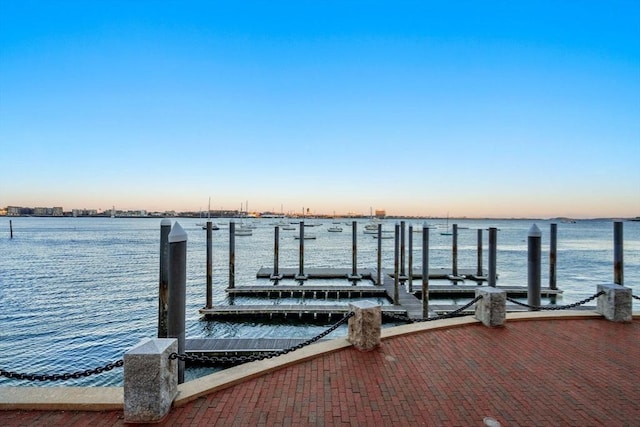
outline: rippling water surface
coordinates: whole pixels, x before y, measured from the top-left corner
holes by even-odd
[[[0,369],[34,373],[62,373],[91,369],[122,358],[123,353],[140,340],[157,335],[159,219],[91,218],[21,218],[13,218],[14,239],[9,239],[9,218],[0,219],[0,336]],[[579,221],[558,224],[558,287],[565,292],[557,304],[568,304],[594,295],[597,284],[613,280],[613,223],[609,221]],[[193,219],[177,219],[188,234],[187,275],[187,337],[311,337],[325,330],[328,325],[291,322],[262,322],[202,321],[197,310],[205,305],[206,267],[206,235]],[[534,221],[516,220],[461,220],[458,241],[458,267],[476,269],[477,230],[498,227],[497,284],[527,286],[527,233]],[[255,279],[260,266],[273,267],[273,219],[256,220],[253,236],[236,236],[236,286],[269,282]],[[305,267],[351,267],[351,228],[343,222],[343,233],[329,233],[330,220],[307,220],[320,225],[305,230],[318,238],[305,241]],[[224,290],[228,283],[228,219],[217,222],[223,229],[214,232],[213,251],[214,305],[229,304]],[[624,284],[634,289],[634,295],[640,295],[640,222],[624,222]],[[442,229],[434,228],[430,233],[430,268],[449,267],[451,263],[451,236],[440,235]],[[377,260],[377,240],[361,232],[365,221],[358,221],[358,268],[375,268]],[[298,268],[299,241],[294,239],[295,231],[280,230],[280,267]],[[122,385],[122,368],[109,372],[63,383],[67,385]],[[548,279],[549,221],[535,221],[543,233],[543,287]],[[393,238],[382,241],[383,268],[393,268]],[[413,233],[413,268],[419,268],[421,259],[421,233]],[[251,303],[327,303],[322,300],[289,299],[282,301],[252,299]],[[34,383],[0,378],[0,385],[57,385],[61,383]],[[487,268],[487,235],[485,231],[483,265]],[[393,231],[395,221],[386,221],[383,229]],[[333,336],[346,335],[346,329],[334,331]],[[640,310],[640,303],[634,299],[634,311]],[[389,301],[372,300],[384,304]]]

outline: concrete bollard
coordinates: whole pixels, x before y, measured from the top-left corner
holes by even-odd
[[[381,335],[381,306],[372,302],[366,301],[360,301],[349,304],[349,308],[355,314],[348,321],[348,341],[354,345],[359,351],[368,351],[373,349],[380,345]]]
[[[506,315],[506,292],[492,287],[482,288],[476,289],[476,296],[482,296],[483,298],[476,303],[475,310],[475,318],[480,321],[486,326],[492,327],[497,326],[501,326],[505,323]]]
[[[161,338],[163,339],[144,339],[136,346],[125,353],[123,358],[124,364],[124,423],[150,423],[159,422],[167,415],[178,392],[177,390],[178,378],[177,359],[171,360],[169,355],[178,351],[178,343],[176,339]]]
[[[600,284],[596,287],[598,292],[603,291],[606,293],[598,297],[596,312],[603,315],[608,320],[618,322],[632,322],[632,289],[613,283],[611,284]]]
[[[528,235],[528,286],[527,293],[528,297],[527,302],[529,306],[540,306],[541,304],[541,231],[534,223],[529,230]]]

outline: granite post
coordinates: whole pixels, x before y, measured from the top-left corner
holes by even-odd
[[[381,306],[369,301],[360,301],[349,304],[349,308],[355,314],[348,321],[348,341],[354,345],[359,351],[369,351],[379,346],[381,337]]]
[[[596,287],[598,292],[603,291],[606,293],[598,297],[597,302],[596,312],[603,315],[608,320],[618,322],[632,322],[632,292],[631,288],[626,287],[613,283],[609,284],[600,284]]]
[[[497,326],[501,326],[504,324],[506,317],[506,291],[491,287],[487,287],[480,289],[476,289],[476,296],[482,296],[483,298],[476,302],[475,309],[475,318],[480,321],[486,326],[492,327]]]
[[[169,355],[178,351],[178,343],[176,339],[164,338],[157,339],[144,339],[137,345],[124,354],[124,423],[149,423],[160,422],[170,410],[173,401],[177,394],[178,374],[178,366],[177,359],[170,359]]]

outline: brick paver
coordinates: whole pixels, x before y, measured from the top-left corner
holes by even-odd
[[[484,417],[492,417],[505,426],[640,426],[640,321],[636,320],[630,324],[617,324],[600,319],[574,320],[509,321],[504,328],[488,328],[478,324],[443,330],[435,330],[384,340],[378,349],[365,353],[350,348],[270,373],[173,409],[163,424],[179,426],[211,425],[232,426],[317,426],[330,425],[371,426],[404,425],[453,426],[482,426]],[[0,424],[9,426],[26,425],[104,426],[123,425],[122,412],[46,412],[0,411]]]

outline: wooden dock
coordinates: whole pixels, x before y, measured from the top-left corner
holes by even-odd
[[[305,268],[304,273],[308,279],[333,279],[346,278],[353,273],[351,268]],[[294,279],[299,273],[299,269],[295,268],[279,268],[278,273],[283,276],[283,279]],[[271,268],[261,267],[257,273],[256,278],[270,279],[275,269]],[[375,270],[371,269],[362,269],[357,271],[358,274],[362,276],[362,279],[372,280],[375,276]]]
[[[233,356],[250,354],[255,353],[264,353],[283,350],[297,345],[306,341],[306,339],[292,338],[224,338],[220,339],[208,338],[200,338],[192,339],[186,338],[185,343],[186,353],[191,354],[219,356]]]
[[[301,285],[262,285],[240,286],[233,288],[227,288],[226,291],[229,295],[240,296],[249,296],[273,298],[279,298],[296,297],[320,299],[329,299],[373,297],[387,297],[386,291],[383,287],[372,285],[334,285],[330,286],[313,283],[308,283]]]
[[[200,314],[208,317],[221,318],[235,318],[248,319],[267,318],[271,319],[276,318],[289,318],[311,320],[322,320],[337,321],[350,311],[348,304],[340,305],[303,305],[299,304],[293,305],[268,305],[237,305],[219,306],[212,308],[203,308],[199,310]],[[407,315],[407,310],[401,307],[395,306],[382,306],[382,311],[386,313],[401,315]]]

